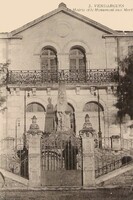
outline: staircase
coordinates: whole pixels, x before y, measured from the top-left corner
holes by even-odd
[[[60,188],[52,189],[49,188],[44,190],[43,189],[37,190],[1,190],[0,193],[0,200],[45,200],[43,199],[52,200],[97,200],[95,199],[102,200],[132,200],[133,198],[133,190],[132,192],[131,188],[104,188],[85,190],[87,189],[82,190],[84,189]]]
[[[129,144],[133,144],[132,142],[126,140],[126,144],[122,150],[116,152],[111,150],[112,149],[105,147],[107,148],[100,149],[96,148],[95,151],[95,170],[96,184],[98,184],[106,182],[110,183],[109,180],[113,180],[116,179],[115,182],[119,182],[117,181],[118,177],[120,177],[120,179],[125,179],[125,177],[127,178],[130,183],[131,186],[133,179],[132,177],[133,175],[129,172],[133,170],[133,161],[132,146],[126,145]]]
[[[1,141],[0,142],[0,188],[17,188],[15,187],[20,188],[27,187],[28,183],[28,153],[26,148],[24,148],[22,144],[20,146],[20,144],[16,146],[14,144],[14,139],[12,138],[7,138]],[[8,146],[7,144],[8,142]]]
[[[108,181],[113,180],[117,177],[121,177],[125,174],[126,174],[124,178],[122,178],[122,180],[126,179],[130,180],[130,186],[133,179],[133,175],[129,172],[133,170],[133,163],[132,146],[126,145],[128,144],[132,144],[131,142],[126,140],[126,144],[122,150],[116,152],[107,147],[102,149],[96,148],[95,149],[95,169],[96,185],[104,184],[108,182],[109,184],[112,183]],[[8,157],[6,154],[4,154],[0,155],[0,171],[5,178],[1,183],[0,187],[7,187],[9,188],[13,186],[14,187],[18,187],[23,188],[28,187],[28,181],[27,172],[28,162],[27,164],[28,157],[28,153],[26,149],[21,149],[17,150],[17,148],[15,148]]]
[[[28,179],[26,179],[20,176],[8,171],[4,169],[0,168],[0,188],[9,188],[7,189],[12,188],[27,188],[28,184]]]

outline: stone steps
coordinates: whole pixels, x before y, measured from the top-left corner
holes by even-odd
[[[27,188],[28,184],[28,180],[22,177],[11,172],[5,170],[1,168],[0,169],[0,174],[1,172],[2,176],[0,176],[0,188],[16,188],[14,187],[21,188]]]
[[[128,182],[129,183],[131,184],[129,184],[130,186],[133,185],[133,163],[131,163],[125,166],[123,166],[120,168],[110,172],[109,173],[99,177],[96,180],[96,185],[102,184],[101,183],[105,185],[110,185],[108,184],[112,185],[121,186],[121,185],[126,186]]]
[[[77,189],[73,189],[67,188],[69,189],[61,188],[62,189],[54,188],[46,188],[48,189],[34,190],[6,190],[0,191],[0,200],[45,200],[43,199],[52,200],[97,200],[95,199],[102,200],[114,200],[125,199],[129,200],[133,199],[133,190],[132,192],[131,188],[111,188],[87,189],[81,189],[83,188]]]

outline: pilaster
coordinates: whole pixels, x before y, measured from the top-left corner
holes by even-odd
[[[41,134],[35,134],[37,135],[29,134],[28,137],[29,154],[29,186],[32,187],[39,187],[41,184],[41,163],[40,148],[40,144]]]
[[[82,135],[80,134],[82,138],[83,152],[83,186],[86,187],[91,187],[95,186],[95,166],[94,149],[94,138],[93,138],[91,133],[85,133],[85,131]]]

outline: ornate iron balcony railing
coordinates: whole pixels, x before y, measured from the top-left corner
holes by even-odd
[[[49,71],[37,70],[33,71],[29,70],[20,71],[16,70],[9,71],[7,79],[7,84],[10,85],[15,85],[19,86],[23,85],[44,86],[50,84],[55,84],[62,80],[63,80],[67,83],[66,84],[74,85],[72,84],[88,85],[101,85],[105,84],[113,83],[117,82],[116,77],[118,75],[118,71],[115,69],[92,69],[84,71],[82,70],[73,70],[65,69],[67,70],[63,70],[53,71],[55,70]]]

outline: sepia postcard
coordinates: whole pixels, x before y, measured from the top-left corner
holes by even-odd
[[[45,200],[43,199],[52,200],[86,200],[133,199],[133,21],[133,0],[85,0],[79,1],[71,0],[50,0],[46,2],[43,0],[26,1],[14,0],[0,0],[0,200]]]

